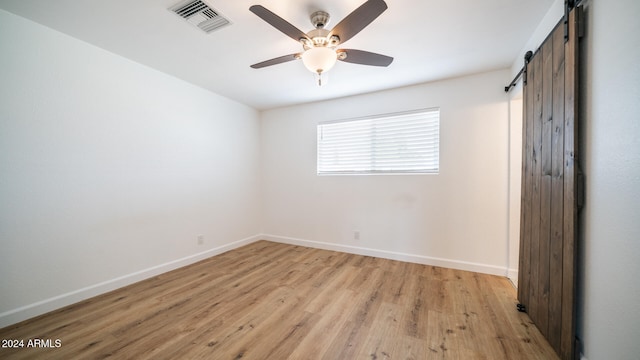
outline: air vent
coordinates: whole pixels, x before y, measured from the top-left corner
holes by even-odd
[[[173,6],[169,10],[175,13],[192,24],[196,26],[206,33],[210,33],[231,23],[216,11],[201,0],[187,0]]]

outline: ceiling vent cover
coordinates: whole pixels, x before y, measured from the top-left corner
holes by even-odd
[[[188,0],[179,3],[168,9],[175,13],[192,24],[196,26],[206,33],[210,33],[231,23],[216,11],[201,0]]]

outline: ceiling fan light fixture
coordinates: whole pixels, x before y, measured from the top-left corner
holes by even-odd
[[[308,70],[314,73],[320,74],[329,71],[335,64],[337,60],[337,55],[336,51],[330,48],[324,47],[314,47],[305,51],[302,55],[302,59],[303,63]]]

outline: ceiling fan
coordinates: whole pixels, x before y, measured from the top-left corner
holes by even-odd
[[[302,52],[281,56],[251,65],[252,68],[256,69],[300,59],[309,70],[317,75],[318,85],[322,85],[322,74],[331,69],[337,60],[350,63],[385,67],[391,64],[393,58],[388,56],[361,50],[351,49],[343,49],[338,47],[353,37],[373,21],[387,9],[387,4],[382,0],[368,0],[342,20],[330,31],[324,28],[329,20],[329,14],[323,11],[317,11],[311,14],[311,22],[314,26],[313,30],[305,33],[261,5],[252,5],[249,10],[280,31],[301,44],[303,48]]]

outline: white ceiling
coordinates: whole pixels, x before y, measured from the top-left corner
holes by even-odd
[[[248,10],[251,5],[258,4],[266,7],[305,32],[313,29],[308,15],[315,10],[324,10],[330,14],[329,30],[365,0],[203,0],[233,23],[207,35],[167,9],[181,0],[0,0],[1,8],[92,44],[258,109],[265,109],[364,93],[509,67],[554,1],[546,0],[386,0],[389,8],[371,24],[341,47],[370,51],[394,57],[394,62],[387,69],[339,62],[329,73],[329,83],[322,87],[315,86],[312,74],[298,60],[261,69],[252,69],[248,65],[279,56],[301,51],[299,44],[274,28]]]

